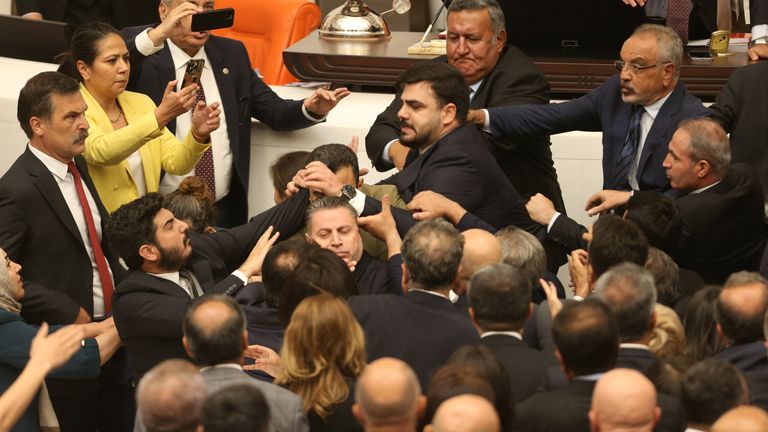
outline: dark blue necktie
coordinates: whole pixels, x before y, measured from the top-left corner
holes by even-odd
[[[629,179],[629,173],[638,148],[641,134],[640,120],[644,110],[644,106],[636,105],[632,107],[632,112],[626,137],[623,145],[616,161],[615,182],[614,182],[616,189],[630,190]]]

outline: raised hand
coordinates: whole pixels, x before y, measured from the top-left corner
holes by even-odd
[[[588,215],[593,216],[597,214],[609,211],[626,204],[631,196],[631,192],[627,191],[606,190],[602,190],[591,196],[586,203],[585,209]]]
[[[529,199],[525,206],[528,213],[532,220],[542,225],[547,226],[556,212],[553,202],[539,192]]]
[[[340,88],[333,90],[328,90],[321,88],[319,88],[309,97],[304,100],[304,106],[308,113],[316,117],[324,117],[344,98],[350,94],[350,91],[346,88]]]
[[[159,106],[156,108],[155,113],[159,128],[165,127],[171,120],[184,113],[189,111],[193,106],[195,102],[195,97],[198,86],[194,84],[185,87],[177,92],[174,90],[179,80],[173,80],[168,83],[164,92],[163,98]]]
[[[191,16],[199,11],[196,4],[188,2],[183,2],[177,7],[169,11],[165,18],[156,28],[152,29],[148,32],[148,36],[155,46],[158,46],[166,40],[175,36],[184,34],[190,31],[191,23]]]
[[[207,106],[204,102],[200,101],[195,108],[192,115],[192,125],[191,130],[195,138],[200,142],[205,142],[209,137],[210,133],[214,131],[220,127],[220,120],[221,110],[220,105],[217,101]]]
[[[244,366],[244,370],[260,370],[274,377],[278,376],[282,371],[283,367],[281,358],[274,350],[260,345],[249,345],[244,352],[244,357],[254,359],[254,364]]]
[[[388,194],[385,194],[381,201],[381,212],[375,215],[358,218],[358,225],[363,229],[367,231],[376,237],[386,242],[388,249],[388,253],[389,257],[399,253],[402,243],[401,239],[397,230],[396,224],[391,212],[390,204],[391,200]]]
[[[457,203],[442,195],[436,192],[427,190],[418,193],[414,197],[406,206],[407,210],[412,211],[414,219],[420,221],[433,219],[439,217],[444,217],[456,226],[467,211]]]
[[[81,342],[84,337],[84,330],[81,326],[75,325],[66,326],[53,333],[48,336],[48,327],[47,323],[43,323],[32,341],[30,351],[30,361],[37,365],[50,371],[60,366],[69,360],[81,347]]]
[[[279,232],[275,232],[272,236],[273,228],[271,225],[261,236],[254,246],[249,255],[238,270],[244,273],[246,277],[250,278],[253,275],[261,273],[263,261],[266,254],[279,237]]]

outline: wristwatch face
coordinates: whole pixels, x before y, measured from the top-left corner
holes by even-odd
[[[343,185],[342,188],[342,197],[344,197],[347,199],[351,199],[355,197],[356,195],[356,189],[350,185]]]

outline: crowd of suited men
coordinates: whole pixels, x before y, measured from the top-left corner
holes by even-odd
[[[736,70],[711,108],[689,93],[680,77],[683,49],[680,36],[669,27],[642,24],[622,45],[614,76],[582,98],[550,105],[547,80],[523,52],[506,43],[503,12],[496,0],[455,0],[447,10],[447,55],[412,66],[400,76],[394,101],[378,116],[365,139],[365,148],[375,168],[398,170],[377,185],[367,184],[358,162],[356,137],[347,144],[320,144],[310,152],[286,152],[270,166],[276,205],[246,220],[251,117],[279,131],[320,124],[350,91],[321,89],[302,101],[281,100],[254,74],[241,43],[188,29],[191,14],[214,7],[214,1],[160,0],[160,24],[118,31],[105,23],[82,24],[60,69],[31,77],[19,94],[17,117],[30,143],[0,181],[0,322],[0,430],[135,431],[768,431],[768,265],[765,258],[768,124],[768,61],[760,60]],[[602,131],[603,186],[586,201],[586,213],[598,216],[588,228],[567,216],[551,155],[549,135],[572,130]],[[188,62],[201,59],[205,66],[199,82],[183,88],[179,82]],[[768,59],[765,37],[756,32],[748,56]],[[753,22],[767,26],[765,1],[753,1]],[[562,282],[555,273],[565,264],[570,277]]]

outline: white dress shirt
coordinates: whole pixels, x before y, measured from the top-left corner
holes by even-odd
[[[100,278],[83,211],[77,192],[73,176],[68,170],[67,164],[61,162],[32,146],[27,146],[30,150],[46,167],[52,174],[75,222],[91,263],[93,287],[93,319],[100,319],[105,317],[104,297]],[[102,232],[101,219],[96,202],[86,184],[80,179],[92,214],[94,223],[98,237],[102,239]],[[110,277],[114,281],[111,269],[108,265]]]

